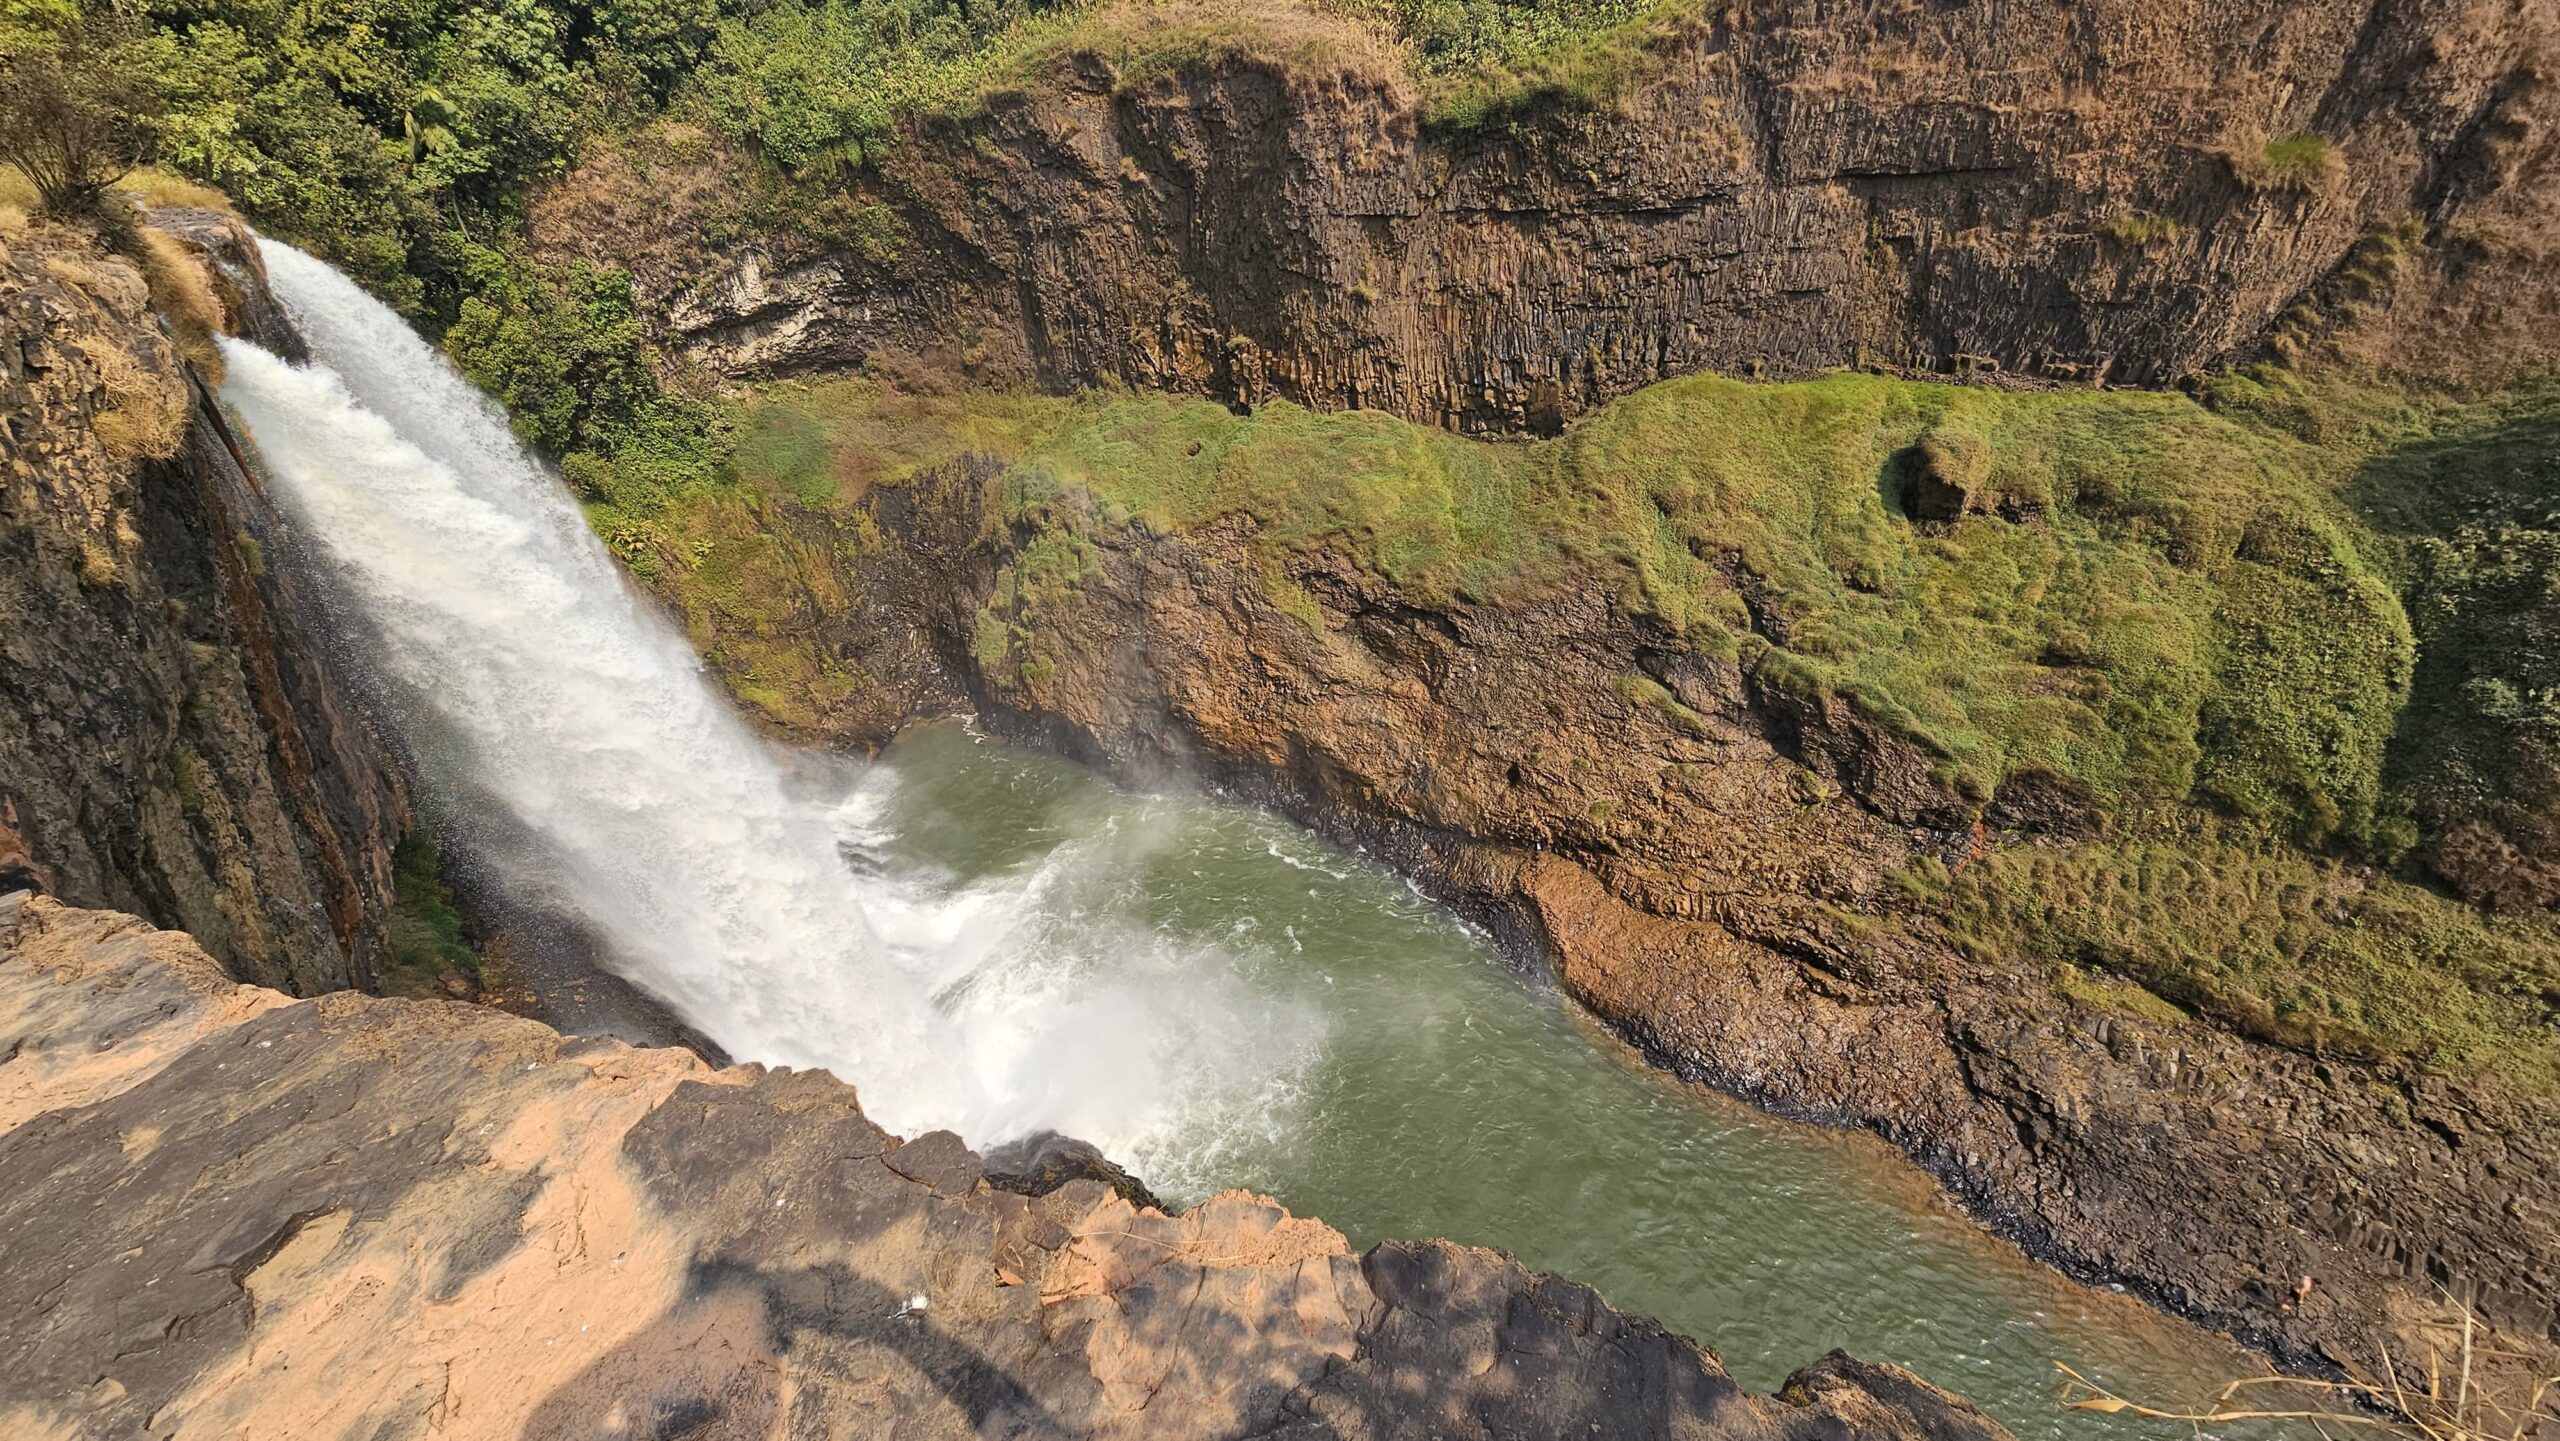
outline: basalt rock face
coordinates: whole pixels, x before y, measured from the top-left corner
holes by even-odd
[[[0,242],[0,630],[0,888],[38,888],[75,902],[119,906],[189,930],[240,976],[306,993],[364,981],[391,897],[390,851],[407,820],[399,771],[358,716],[327,658],[296,623],[311,610],[269,556],[277,526],[226,427],[151,311],[140,272],[71,231],[42,230]],[[192,216],[185,232],[254,260],[254,250],[220,217]],[[254,268],[230,289],[235,305],[258,290]]]
[[[1545,428],[1646,382],[1701,370],[1774,375],[1850,365],[2117,384],[2161,384],[2216,363],[2347,335],[2370,362],[2486,381],[2554,356],[2560,289],[2547,262],[2560,241],[2553,13],[2533,0],[2058,0],[1999,7],[1867,2],[1731,6],[1656,44],[1649,74],[1595,114],[1537,113],[1466,136],[1437,133],[1392,65],[1236,56],[1125,78],[1095,57],[1071,58],[958,127],[919,127],[845,203],[894,211],[896,243],[702,239],[720,231],[731,157],[600,157],[542,198],[533,225],[540,249],[628,267],[669,351],[691,366],[733,376],[896,365],[917,356],[985,383],[1111,381],[1329,408],[1368,407],[1471,432]]]
[[[1498,1254],[1438,1242],[1390,1243],[1356,1256],[1331,1229],[1235,1191],[1176,1216],[1136,1207],[1089,1179],[1027,1197],[988,1185],[978,1158],[947,1132],[900,1140],[866,1119],[851,1088],[824,1074],[711,1069],[689,1052],[574,1039],[482,1007],[337,994],[307,1002],[231,982],[187,937],[21,893],[0,903],[0,1369],[12,1378],[0,1425],[11,1436],[777,1437],[787,1435],[1392,1438],[2006,1438],[1997,1423],[1907,1374],[1835,1354],[1795,1376],[1778,1399],[1742,1393],[1709,1351]]]
[[[1135,776],[1203,777],[1277,806],[1391,861],[1555,971],[1571,992],[1681,1072],[1794,1114],[1871,1128],[1896,1142],[2032,1251],[2257,1340],[2300,1364],[2370,1364],[2378,1336],[2406,1355],[2445,1345],[2443,1295],[2470,1296],[2508,1347],[2544,1366],[2560,1351],[2560,1128],[2548,1110],[2403,1069],[2310,1058],[2199,1023],[2154,1020],[2056,994],[2049,980],[1970,958],[1898,902],[1889,875],[1924,854],[1960,864],[1983,836],[1930,776],[1928,760],[1840,703],[1812,703],[1737,662],[1692,651],[1589,581],[1530,607],[1413,607],[1375,578],[1319,552],[1292,561],[1287,578],[1321,610],[1321,625],[1275,601],[1250,538],[1230,526],[1171,536],[1104,531],[1072,599],[1027,616],[998,578],[1025,539],[991,520],[990,468],[959,466],[874,496],[871,512],[893,544],[867,553],[866,594],[899,597],[951,679],[946,697],[910,690],[919,708],[963,698],[987,719]],[[2032,795],[2000,796],[1992,819],[2067,829],[2073,818]]]

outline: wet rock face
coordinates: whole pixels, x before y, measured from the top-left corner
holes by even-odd
[[[358,716],[328,657],[295,622],[304,613],[285,568],[266,564],[282,538],[228,431],[194,386],[153,314],[139,272],[74,233],[42,228],[0,247],[0,599],[0,888],[33,887],[79,902],[116,905],[189,929],[239,975],[306,993],[362,981],[391,896],[390,851],[407,819],[404,788],[390,759]],[[227,231],[228,223],[200,216],[199,232]]]
[[[1467,431],[1541,430],[1653,380],[1708,369],[1738,374],[1807,373],[1830,365],[2154,385],[2256,349],[2296,301],[2343,267],[2364,275],[2357,306],[2377,313],[2369,350],[2420,348],[2438,370],[2475,376],[2551,358],[2555,342],[2528,318],[2560,313],[2560,288],[2535,258],[2560,238],[2560,199],[2550,184],[2560,89],[2546,81],[2549,10],[2500,0],[2049,0],[2024,6],[1759,4],[1701,18],[1628,96],[1594,114],[1534,116],[1466,137],[1433,133],[1403,78],[1355,66],[1326,74],[1238,58],[1125,83],[1096,59],[995,101],[957,138],[946,128],[911,135],[856,199],[898,214],[907,238],[894,258],[766,237],[704,246],[717,155],[694,174],[601,160],[552,190],[534,218],[541,247],[628,267],[668,347],[691,363],[736,376],[907,362],[963,369],[981,383],[1106,380],[1319,407],[1368,407]],[[2371,265],[2343,266],[2376,230],[2418,215],[2422,231],[2472,237],[2396,264],[2407,286],[2374,305]],[[2343,177],[2271,177],[2264,148],[2271,137],[2323,135],[2345,163]],[[2459,355],[2437,335],[2455,314],[2478,342]]]
[[[1438,1242],[1396,1243],[1355,1257],[1337,1232],[1238,1191],[1171,1216],[1079,1179],[1032,1197],[994,1188],[957,1137],[887,1135],[829,1075],[709,1068],[688,1052],[573,1039],[485,1008],[339,994],[306,1003],[231,982],[191,940],[124,917],[15,894],[0,898],[0,1368],[0,1432],[33,1437],[129,1434],[742,1438],[889,1432],[903,1436],[1421,1438],[2006,1438],[1996,1422],[1906,1373],[1834,1355],[1796,1375],[1779,1398],[1742,1393],[1709,1351],[1497,1254]]]
[[[1960,861],[1978,836],[1918,755],[1841,704],[1805,698],[1732,661],[1687,650],[1591,582],[1522,607],[1415,608],[1378,580],[1318,551],[1289,561],[1288,579],[1324,613],[1315,626],[1274,600],[1250,537],[1236,530],[1103,533],[1072,602],[1046,606],[1031,655],[981,656],[972,638],[1021,537],[984,523],[990,468],[957,466],[881,493],[871,509],[889,538],[846,589],[901,604],[949,669],[953,696],[987,721],[1137,777],[1208,778],[1371,850],[1554,969],[1570,992],[1683,1073],[1787,1112],[1871,1128],[1897,1143],[2030,1249],[2080,1273],[2115,1280],[2311,1365],[2369,1356],[2379,1335],[2407,1355],[2444,1347],[2442,1287],[2470,1296],[2518,1355],[2560,1356],[2559,1124],[2547,1109],[2424,1075],[2259,1046],[2202,1023],[2167,1023],[2064,999],[2042,974],[2009,974],[1891,919],[1894,871],[1923,856]],[[1992,809],[2043,812],[2025,822],[2069,828],[2070,807],[2004,793]],[[1646,675],[1676,707],[1622,682]]]

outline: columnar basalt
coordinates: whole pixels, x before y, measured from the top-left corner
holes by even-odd
[[[1752,5],[1706,13],[1654,46],[1643,76],[1597,112],[1534,111],[1476,133],[1444,134],[1392,66],[1238,55],[1125,77],[1097,55],[1072,56],[963,121],[920,124],[853,198],[894,212],[900,243],[862,251],[767,234],[709,242],[737,156],[600,155],[539,200],[532,228],[543,252],[630,267],[668,349],[688,365],[735,377],[931,361],[987,383],[1118,383],[1383,411],[1467,431],[1541,429],[1654,380],[1687,373],[1794,374],[1851,365],[2067,383],[2155,385],[2275,347],[2335,342],[2385,368],[2479,382],[2549,358],[2560,296],[2545,261],[2557,236],[2552,14],[2516,0],[2103,1],[2014,7]]]

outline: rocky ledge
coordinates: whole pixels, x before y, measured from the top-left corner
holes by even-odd
[[[824,1074],[711,1067],[687,1051],[572,1038],[483,1007],[338,994],[307,1002],[232,981],[189,937],[19,893],[0,898],[0,1368],[11,1380],[0,1423],[8,1436],[751,1437],[845,1433],[1012,1437],[2007,1437],[1995,1421],[1906,1373],[1834,1352],[1767,1397],[1743,1393],[1709,1350],[1497,1253],[1437,1241],[1389,1242],[1357,1256],[1331,1228],[1236,1191],[1177,1215],[1133,1207],[1098,1179],[1070,1179],[1039,1195],[999,1189],[955,1135],[891,1136],[863,1116],[854,1088]]]

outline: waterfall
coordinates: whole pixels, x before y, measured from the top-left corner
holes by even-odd
[[[262,245],[274,289],[312,349],[302,366],[243,342],[227,342],[223,399],[249,431],[285,512],[364,630],[365,658],[431,782],[464,809],[504,817],[502,870],[585,918],[609,947],[609,963],[739,1059],[833,1070],[859,1087],[867,1111],[892,1128],[955,1127],[982,1144],[1040,1126],[1075,1131],[1128,1159],[1155,1155],[1195,1114],[1205,1075],[1240,1105],[1264,1091],[1303,1049],[1237,1046],[1261,1021],[1250,995],[1167,998],[1090,974],[1119,941],[1092,937],[1082,960],[1049,929],[1019,926],[1074,844],[1000,891],[954,895],[850,869],[845,847],[895,843],[864,830],[886,779],[788,761],[737,717],[687,643],[626,580],[556,476],[517,444],[502,413],[391,311],[317,259],[270,240]]]

